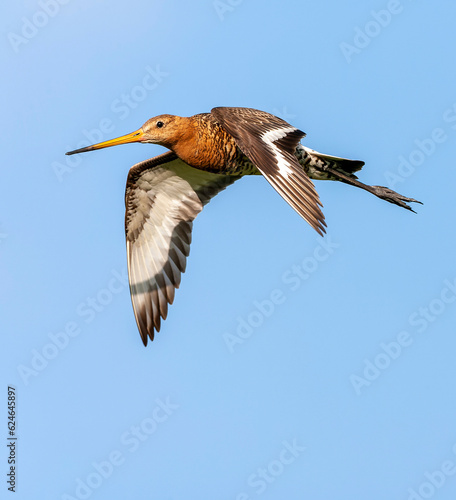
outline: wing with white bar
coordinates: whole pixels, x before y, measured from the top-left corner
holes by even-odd
[[[169,304],[174,300],[175,289],[179,287],[182,274],[185,270],[190,248],[192,225],[193,221],[210,199],[240,177],[215,174],[192,168],[180,159],[171,151],[133,166],[129,173],[126,190],[126,215],[125,220],[129,281],[133,307],[137,323],[144,346],[149,338],[153,340],[155,331],[159,331],[161,319],[166,319]]]

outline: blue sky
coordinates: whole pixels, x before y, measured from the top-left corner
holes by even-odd
[[[4,342],[1,357],[3,432],[2,474],[7,474],[7,386],[15,386],[17,431],[16,498],[177,500],[188,498],[232,500],[271,499],[455,499],[456,489],[455,361],[456,276],[454,222],[456,120],[454,2],[392,1],[261,2],[257,0],[112,2],[30,0],[4,6],[0,50],[3,62],[0,239],[0,315]],[[137,332],[125,277],[124,186],[130,165],[165,151],[152,145],[129,145],[67,158],[64,153],[85,143],[109,139],[134,130],[151,117],[163,113],[188,116],[219,106],[248,106],[275,113],[306,132],[305,145],[323,152],[366,161],[360,179],[365,183],[388,186],[424,202],[415,215],[341,183],[316,182],[329,228],[322,240],[261,178],[246,178],[217,196],[195,221],[191,254],[181,288],[157,339],[145,349]],[[2,498],[9,486],[2,480]]]

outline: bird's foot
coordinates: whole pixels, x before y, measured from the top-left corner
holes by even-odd
[[[412,198],[405,197],[394,191],[388,188],[381,186],[372,186],[373,192],[376,196],[389,202],[397,205],[416,213],[407,203],[411,203],[412,202],[422,204],[422,202]]]

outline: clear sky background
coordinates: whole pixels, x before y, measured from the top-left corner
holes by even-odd
[[[453,1],[282,1],[238,0],[104,2],[65,0],[24,1],[2,5],[2,82],[0,235],[1,409],[1,498],[7,498],[7,386],[17,388],[17,499],[251,500],[454,499],[456,495],[456,320],[455,204],[456,100],[454,55],[456,6]],[[165,151],[156,145],[129,145],[67,158],[65,151],[132,131],[161,112],[189,116],[219,106],[247,106],[275,113],[306,132],[305,145],[323,152],[366,161],[360,179],[368,184],[386,185],[424,202],[415,215],[347,185],[316,181],[328,226],[328,235],[322,240],[260,177],[246,178],[217,196],[196,220],[187,272],[157,339],[144,349],[137,331],[125,278],[124,187],[130,165]]]

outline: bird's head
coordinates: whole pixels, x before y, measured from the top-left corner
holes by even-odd
[[[172,149],[175,144],[180,140],[188,127],[184,127],[188,118],[165,114],[150,119],[139,129],[129,134],[113,139],[72,151],[66,153],[66,155],[70,155],[104,148],[117,145],[136,142],[158,144]]]

